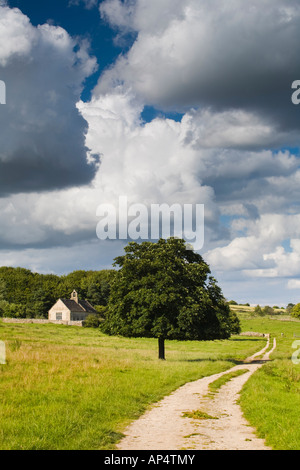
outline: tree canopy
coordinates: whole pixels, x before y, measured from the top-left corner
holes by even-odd
[[[103,326],[104,331],[109,334],[117,334],[130,337],[156,337],[159,341],[159,358],[164,358],[164,339],[189,340],[209,340],[229,338],[232,333],[238,333],[240,328],[237,316],[231,312],[216,281],[211,275],[209,267],[204,261],[201,255],[188,248],[184,240],[173,238],[167,240],[161,239],[156,243],[146,241],[142,243],[130,242],[125,248],[125,255],[115,258],[114,266],[119,267],[111,286],[111,294],[109,299],[107,316]]]
[[[292,316],[296,318],[300,318],[300,303],[297,303],[299,304],[294,305],[291,310],[291,312],[290,312]]]
[[[0,267],[0,317],[39,318],[47,318],[49,310],[58,298],[69,298],[74,288],[78,293],[80,299],[86,299],[90,301],[95,308],[107,305],[110,289],[111,282],[116,270],[85,271],[81,270],[74,271],[66,275],[59,276],[52,274],[44,274],[34,273],[27,269],[22,268],[4,267]]]

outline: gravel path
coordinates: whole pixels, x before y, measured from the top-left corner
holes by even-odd
[[[263,349],[247,359],[243,364],[235,366],[227,371],[197,380],[186,384],[156,404],[137,420],[132,423],[125,431],[125,436],[120,442],[116,449],[123,450],[182,450],[186,449],[203,450],[271,450],[263,441],[255,436],[255,431],[245,419],[237,402],[241,389],[250,376],[268,360],[271,353],[276,348],[276,341],[274,337],[272,349],[266,352],[269,346],[269,337],[266,345]],[[221,376],[237,369],[248,369],[246,373],[232,379],[221,387],[219,391],[211,396],[206,396],[209,392],[209,384]],[[210,415],[211,419],[198,419],[183,417],[183,413],[195,410],[200,410]],[[255,358],[264,354],[260,360]]]

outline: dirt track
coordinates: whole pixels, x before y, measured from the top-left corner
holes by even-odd
[[[243,416],[237,401],[242,387],[252,374],[268,360],[271,353],[276,348],[276,340],[274,339],[272,349],[266,352],[269,346],[269,337],[267,343],[263,349],[247,359],[244,363],[224,372],[207,377],[184,385],[155,405],[136,421],[131,424],[125,431],[125,436],[116,448],[123,450],[181,450],[185,449],[204,450],[271,450],[263,441],[255,436],[255,430],[251,428]],[[249,369],[246,373],[230,380],[213,397],[207,396],[209,384],[221,376],[237,369]],[[200,409],[216,419],[196,419],[183,417],[183,413]],[[259,360],[255,359],[263,354],[265,355]]]

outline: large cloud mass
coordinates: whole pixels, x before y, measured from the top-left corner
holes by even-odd
[[[105,265],[107,252],[113,258],[112,244],[97,245],[95,229],[97,224],[96,210],[100,203],[118,204],[119,195],[127,195],[129,203],[143,203],[148,207],[153,203],[205,204],[205,242],[202,253],[224,288],[225,295],[246,301],[280,303],[282,297],[287,301],[291,291],[299,286],[300,268],[300,232],[299,201],[300,197],[299,140],[300,111],[291,101],[291,85],[300,70],[300,62],[297,46],[300,23],[300,7],[297,1],[264,0],[248,2],[241,0],[124,0],[106,0],[100,3],[100,14],[116,30],[116,40],[132,38],[132,47],[103,72],[89,102],[78,100],[83,80],[95,68],[95,60],[89,56],[86,43],[74,50],[74,41],[62,28],[46,25],[34,28],[20,11],[1,7],[6,18],[0,29],[5,38],[12,38],[0,52],[0,73],[14,92],[4,118],[2,107],[0,115],[7,139],[1,136],[0,175],[2,194],[27,190],[28,194],[14,194],[0,199],[1,220],[0,239],[4,249],[26,247],[22,259],[27,260],[29,250],[39,249],[40,265],[35,261],[37,267],[46,264],[42,249],[51,247],[49,253],[58,253],[61,246],[74,244],[74,260],[79,249],[81,267],[98,245]],[[143,122],[143,110],[146,105],[155,107],[161,114],[150,122]],[[180,122],[170,118],[169,110],[183,113]],[[92,155],[101,155],[101,166],[95,171]],[[89,150],[91,164],[87,163],[85,145]],[[21,168],[22,172],[13,175],[15,168]],[[13,40],[19,34],[23,41]],[[36,192],[42,188],[53,191]],[[78,189],[78,183],[87,183]]]
[[[1,137],[0,158],[0,195],[25,191],[41,190],[67,187],[73,185],[86,183],[91,180],[95,172],[95,166],[87,163],[87,150],[85,146],[85,135],[87,124],[77,111],[76,104],[80,96],[83,80],[95,70],[96,60],[90,57],[87,50],[87,43],[77,44],[63,28],[46,24],[36,27],[32,26],[28,18],[20,10],[1,5],[0,10],[0,78],[5,81],[7,90],[6,105],[1,107],[0,120]]]
[[[279,120],[282,127],[299,125],[299,115],[291,104],[291,84],[299,72],[300,61],[297,47],[300,24],[300,4],[294,0],[256,0],[249,2],[238,0],[188,0],[174,1],[166,0],[150,2],[146,0],[105,0],[100,7],[102,15],[113,25],[124,30],[129,29],[136,31],[138,37],[127,55],[121,56],[114,66],[103,75],[99,84],[99,92],[107,91],[114,83],[123,83],[132,88],[148,103],[159,107],[184,109],[200,105],[220,110],[231,108],[240,108],[257,111]]]

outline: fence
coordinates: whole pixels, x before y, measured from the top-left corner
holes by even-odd
[[[82,326],[83,321],[69,321],[57,320],[37,319],[29,319],[9,318],[0,318],[0,321],[2,321],[5,323],[25,323],[48,324],[46,323],[60,324],[74,326]]]

